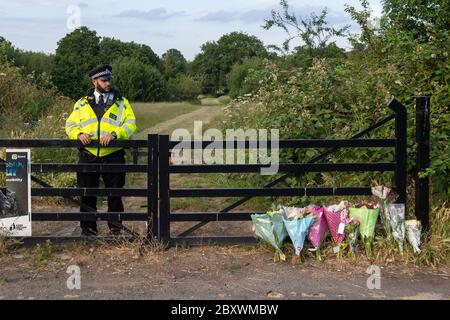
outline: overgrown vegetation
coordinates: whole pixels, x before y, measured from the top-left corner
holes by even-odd
[[[264,67],[256,73],[261,86],[254,94],[242,96],[234,100],[227,110],[228,116],[223,128],[278,128],[282,139],[305,138],[348,138],[392,113],[385,105],[393,96],[408,108],[408,153],[412,155],[415,150],[415,96],[431,95],[431,165],[429,171],[421,174],[430,176],[432,213],[431,218],[432,234],[420,256],[408,255],[407,259],[430,265],[448,262],[449,246],[448,199],[450,195],[449,177],[450,173],[450,152],[447,141],[450,134],[450,122],[449,51],[448,4],[442,1],[410,2],[401,6],[398,1],[383,1],[385,15],[378,26],[374,26],[368,2],[363,0],[361,10],[347,5],[346,10],[361,27],[361,33],[348,35],[354,49],[344,55],[322,56],[318,53],[334,43],[323,43],[319,46],[308,40],[312,30],[324,29],[326,16],[307,18],[298,18],[289,13],[288,1],[281,1],[282,13],[272,13],[272,20],[266,22],[268,27],[277,26],[286,30],[288,25],[302,25],[308,28],[299,30],[295,36],[289,36],[288,40],[302,40],[301,50],[285,51],[285,56],[278,60],[264,60]],[[393,185],[393,177],[389,174],[363,172],[359,174],[332,173],[310,173],[285,179],[284,184],[288,186],[367,186],[374,177],[387,185]],[[380,162],[393,160],[393,154],[387,148],[341,150],[327,157],[328,162]],[[300,150],[282,152],[280,162],[304,163],[323,150]],[[407,158],[409,204],[413,204],[414,176],[414,157]],[[389,255],[394,247],[378,238],[375,247],[379,249],[378,256]],[[371,137],[393,137],[393,124],[378,129]],[[291,198],[289,204],[302,206],[319,200],[312,198]],[[329,35],[336,35],[332,29],[328,29]],[[437,9],[429,13],[431,5]],[[415,213],[409,210],[410,219]]]

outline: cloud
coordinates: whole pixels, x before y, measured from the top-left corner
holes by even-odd
[[[241,14],[240,18],[243,22],[247,24],[256,23],[261,23],[266,19],[270,18],[271,17],[270,12],[270,10],[251,10]]]
[[[186,15],[184,11],[180,11],[174,12],[169,13],[165,8],[159,7],[161,8],[156,8],[148,11],[130,10],[123,11],[120,13],[114,16],[115,17],[129,18],[133,18],[145,20],[165,20],[176,17],[184,16]]]
[[[279,7],[270,7],[265,9],[256,9],[245,11],[240,13],[237,11],[221,11],[211,12],[205,15],[195,19],[195,21],[204,22],[208,22],[227,23],[233,21],[238,21],[247,24],[263,24],[265,19],[269,19],[271,16],[271,10],[280,11]],[[317,15],[319,15],[325,7],[306,5],[301,7],[292,7],[291,10],[297,17],[308,18],[313,12]],[[327,22],[332,25],[347,23],[351,20],[348,15],[328,9]]]
[[[138,34],[147,36],[153,38],[164,38],[168,39],[170,38],[174,38],[174,35],[170,33],[164,32],[149,32],[146,30],[141,30],[143,31],[139,31]]]
[[[83,2],[82,2],[78,4],[78,7],[83,8],[87,8],[88,6],[88,4]]]
[[[206,22],[228,22],[232,21],[237,20],[239,19],[238,12],[236,11],[226,11],[220,10],[222,11],[212,12],[207,14],[199,18],[195,19],[195,21]]]

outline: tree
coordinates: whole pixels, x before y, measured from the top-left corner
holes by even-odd
[[[5,37],[0,36],[0,64],[9,61],[14,60],[15,53],[15,49],[9,41],[4,38]]]
[[[169,78],[167,85],[167,91],[169,100],[173,101],[177,101],[190,100],[196,98],[201,92],[202,88],[201,84],[201,80],[189,75],[182,74],[178,74],[175,78]]]
[[[229,90],[229,94],[231,98],[235,98],[242,95],[256,91],[259,87],[259,79],[257,75],[259,70],[263,69],[263,63],[261,58],[253,57],[253,58],[244,59],[243,63],[234,65],[231,70],[227,77],[227,83]]]
[[[156,67],[143,63],[136,58],[123,57],[117,59],[113,64],[114,84],[124,96],[131,100],[148,101],[158,101],[164,98],[166,94],[164,78],[161,73]]]
[[[288,38],[283,43],[283,48],[279,48],[274,45],[270,46],[278,51],[289,53],[289,46],[291,41],[296,39],[302,41],[302,47],[312,52],[312,51],[325,48],[336,42],[331,40],[335,37],[340,37],[344,36],[349,28],[349,26],[344,26],[343,28],[337,29],[328,25],[326,18],[328,11],[325,7],[319,16],[312,12],[309,18],[296,17],[294,14],[290,13],[289,5],[287,0],[281,0],[280,5],[282,8],[282,12],[278,12],[274,10],[271,11],[271,19],[265,20],[264,29],[268,30],[274,27],[278,27],[282,29],[288,34]]]
[[[394,26],[399,30],[406,31],[412,34],[414,38],[422,42],[428,41],[427,31],[433,26],[436,30],[450,30],[450,21],[449,17],[450,9],[450,2],[446,0],[382,0],[383,12],[387,19],[387,24]]]
[[[88,75],[89,71],[100,62],[98,54],[100,49],[99,44],[100,40],[95,31],[91,31],[86,27],[81,27],[68,34],[59,41],[54,60],[54,66],[52,72],[52,78],[53,82],[62,93],[71,98],[77,99],[84,94],[91,86]]]
[[[105,63],[111,63],[119,58],[124,57],[130,57],[135,58],[139,61],[145,64],[154,66],[155,67],[162,71],[162,66],[161,61],[151,48],[147,45],[142,44],[138,44],[134,42],[123,42],[117,39],[107,37],[103,37],[100,43],[99,59]]]
[[[162,55],[162,61],[164,72],[166,79],[173,78],[179,74],[186,73],[187,69],[187,62],[185,58],[179,50],[175,49],[170,49]]]
[[[192,67],[195,73],[204,76],[203,89],[205,93],[222,94],[227,90],[226,77],[234,64],[243,62],[245,58],[258,57],[267,57],[267,52],[261,40],[254,36],[250,36],[241,32],[233,32],[223,36],[216,42],[207,42],[201,46],[202,52],[195,57]]]

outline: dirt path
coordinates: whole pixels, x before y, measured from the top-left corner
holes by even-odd
[[[449,269],[436,269],[386,265],[380,267],[380,289],[368,289],[367,282],[369,275],[366,271],[370,263],[362,257],[358,262],[340,261],[332,259],[319,263],[312,259],[306,260],[303,264],[294,266],[289,263],[274,264],[271,253],[256,247],[220,247],[216,246],[185,248],[172,248],[167,251],[150,253],[140,257],[133,246],[113,248],[92,246],[63,251],[53,255],[50,261],[44,266],[37,266],[32,262],[35,257],[19,252],[6,258],[1,256],[2,273],[0,277],[0,299],[181,299],[358,299],[450,299]],[[70,265],[80,266],[81,276],[81,290],[69,290],[66,284],[69,276],[66,272]]]

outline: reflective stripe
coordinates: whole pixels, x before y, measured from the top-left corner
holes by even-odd
[[[75,122],[66,122],[66,127],[68,127],[73,125],[77,125],[77,123]]]
[[[100,133],[101,136],[104,136],[110,134],[110,132],[109,131],[101,130]]]
[[[114,126],[117,126],[118,125],[118,121],[113,120],[109,118],[102,118],[101,122],[104,123],[110,124]]]
[[[69,133],[71,132],[75,129],[80,128],[78,126],[74,126],[70,128],[69,128],[67,132],[67,134],[71,134]]]
[[[91,138],[98,137],[98,133],[96,132],[92,132],[94,133],[90,133],[91,137]]]
[[[136,120],[134,119],[127,119],[127,121],[126,119],[124,123],[130,123],[136,125]]]
[[[97,118],[93,118],[89,119],[80,123],[80,126],[83,127],[84,127],[91,124],[96,123],[98,122]]]
[[[132,128],[130,128],[126,125],[122,125],[121,127],[127,131],[129,137],[131,137],[132,133],[133,133],[131,129]]]
[[[117,120],[120,124],[121,121],[124,108],[124,101],[122,98],[120,101],[119,111],[118,112]]]
[[[74,111],[76,111],[80,109],[80,101],[79,100],[75,103],[74,107]]]

